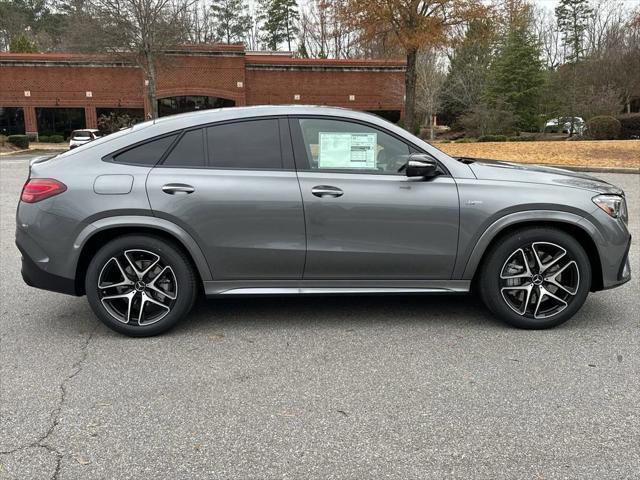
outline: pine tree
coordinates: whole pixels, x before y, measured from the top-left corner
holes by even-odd
[[[496,57],[491,65],[484,97],[486,102],[491,106],[497,108],[506,108],[514,113],[519,119],[518,126],[525,130],[532,130],[536,128],[538,107],[545,80],[541,59],[540,47],[525,21],[509,25],[506,36],[499,47]]]
[[[213,13],[216,31],[217,36],[219,40],[229,44],[244,41],[248,31],[251,27],[252,20],[244,0],[212,0],[211,9]]]
[[[569,51],[567,58],[571,64],[572,78],[572,86],[570,94],[570,103],[571,123],[569,131],[569,136],[573,136],[575,111],[577,82],[577,72],[576,65],[584,55],[583,41],[589,20],[593,12],[589,5],[589,0],[561,0],[555,11],[558,27],[563,35],[562,39],[565,46]]]
[[[562,39],[565,46],[569,48],[567,59],[573,62],[579,61],[584,54],[583,42],[588,23],[593,11],[589,5],[589,0],[561,0],[555,11],[558,27],[563,35]]]
[[[10,53],[37,53],[37,48],[34,42],[32,42],[26,35],[22,34],[11,39],[9,46]]]
[[[450,122],[480,103],[493,53],[493,48],[497,38],[496,23],[490,19],[475,19],[471,21],[463,39],[455,47],[450,58],[448,74],[442,94],[442,111],[445,117],[444,121]]]
[[[263,27],[263,40],[268,48],[272,50],[277,50],[280,44],[286,42],[288,50],[292,52],[292,45],[298,32],[297,26],[297,22],[299,18],[297,0],[260,0],[260,6],[262,13],[260,19],[264,22]]]

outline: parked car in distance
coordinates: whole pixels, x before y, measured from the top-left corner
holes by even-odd
[[[97,317],[113,330],[137,337],[164,333],[187,315],[196,296],[466,293],[475,288],[493,315],[520,328],[549,328],[565,322],[580,309],[589,292],[612,288],[630,280],[628,214],[623,190],[585,174],[552,168],[450,157],[401,128],[371,114],[336,108],[303,106],[234,107],[183,114],[142,123],[54,157],[33,162],[17,208],[16,243],[22,254],[22,276],[30,286],[86,297]]]
[[[77,147],[85,144],[103,136],[101,132],[97,129],[83,129],[81,130],[76,130],[72,131],[69,141],[69,149],[73,149]]]
[[[550,120],[546,122],[544,131],[550,133],[557,133],[559,132],[569,134],[570,130],[575,134],[582,135],[586,129],[586,123],[582,117],[559,117]],[[573,118],[573,130],[571,130],[572,118]]]

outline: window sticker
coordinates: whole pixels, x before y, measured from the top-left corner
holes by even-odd
[[[377,143],[377,133],[353,133],[319,132],[319,141],[318,167],[328,169],[375,169],[375,155]]]

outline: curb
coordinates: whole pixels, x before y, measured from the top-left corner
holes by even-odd
[[[19,150],[7,152],[0,152],[0,157],[2,156],[6,156],[19,154],[26,153],[30,151],[29,149],[22,149],[24,150]]]
[[[54,154],[58,154],[67,151],[66,149],[26,149],[22,150],[18,150],[9,152],[1,152],[0,157],[4,156],[19,155],[27,153],[48,154],[46,153]]]

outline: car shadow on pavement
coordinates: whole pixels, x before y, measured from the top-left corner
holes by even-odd
[[[269,297],[221,298],[198,301],[188,319],[180,324],[175,331],[181,333],[195,329],[207,329],[209,324],[219,328],[223,326],[251,326],[255,328],[263,328],[302,326],[313,324],[328,327],[351,325],[409,325],[429,322],[433,326],[443,325],[450,326],[476,326],[482,328],[501,328],[502,323],[494,319],[475,295],[407,295],[369,296],[365,295],[345,296]]]

